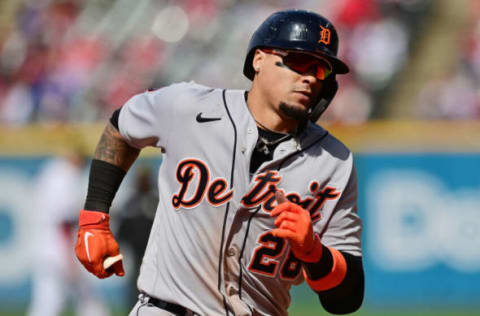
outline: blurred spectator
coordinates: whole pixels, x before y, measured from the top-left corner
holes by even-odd
[[[242,76],[242,65],[245,52],[237,47],[245,47],[254,21],[261,21],[273,11],[293,7],[312,10],[333,16],[342,40],[340,55],[351,67],[351,90],[340,92],[350,96],[353,91],[362,96],[361,114],[343,118],[332,116],[334,120],[361,122],[372,118],[381,113],[382,97],[390,88],[408,57],[411,41],[418,32],[418,25],[430,7],[431,0],[338,0],[334,2],[323,0],[282,0],[256,1],[222,0],[138,1],[133,5],[127,0],[111,1],[48,0],[44,1],[23,0],[13,19],[14,23],[7,34],[0,34],[0,72],[6,76],[6,83],[0,83],[0,121],[4,124],[24,124],[32,122],[59,121],[92,121],[104,119],[133,95],[147,89],[190,78],[202,84],[227,87],[247,85],[248,81]],[[358,105],[344,103],[341,112],[358,111]],[[478,47],[472,45],[472,65],[478,64]]]
[[[372,91],[377,91],[386,87],[391,81],[393,77],[406,62],[407,43],[407,31],[403,25],[397,20],[390,18],[384,18],[379,20],[359,25],[352,32],[350,45],[353,47],[350,50],[351,66],[355,71],[358,76],[367,86]]]
[[[7,89],[3,98],[3,105],[0,109],[0,123],[10,125],[15,125],[28,123],[30,122],[34,112],[34,100],[29,86],[20,81],[7,87]]]
[[[419,94],[416,107],[418,117],[422,119],[442,119],[446,120],[459,119],[467,119],[471,120],[480,118],[480,11],[480,4],[476,3],[472,3],[472,8],[471,13],[473,16],[472,22],[467,30],[463,35],[463,45],[460,50],[455,62],[452,66],[445,70],[445,76],[433,79],[422,88]]]
[[[468,76],[459,71],[452,74],[444,78],[440,78],[430,82],[423,88],[419,95],[417,109],[419,118],[424,119],[472,119],[480,117],[480,108],[478,86],[475,86]]]
[[[332,104],[327,109],[320,119],[321,122],[326,121],[334,123],[342,122],[348,124],[355,124],[362,123],[368,120],[372,111],[372,105],[373,107],[371,96],[361,87],[354,81],[343,80],[341,84],[341,88],[338,92]]]
[[[92,316],[101,316],[109,314],[106,306],[102,303],[101,299],[92,286],[91,282],[94,278],[82,269],[73,252],[74,244],[74,227],[79,208],[85,195],[80,188],[86,187],[85,158],[83,152],[73,148],[63,157],[54,158],[46,162],[38,177],[36,184],[35,208],[32,212],[32,269],[33,273],[31,302],[26,315],[33,316],[53,316],[60,315],[68,306],[69,299],[75,303],[77,315]]]
[[[127,298],[129,301],[128,306],[133,306],[137,301],[138,292],[136,282],[147,243],[158,203],[158,192],[152,181],[153,170],[149,167],[143,166],[136,172],[135,188],[131,197],[125,204],[121,211],[121,218],[118,230],[118,236],[121,247],[123,249],[122,245],[127,244],[132,253],[134,271],[128,271],[128,281]]]

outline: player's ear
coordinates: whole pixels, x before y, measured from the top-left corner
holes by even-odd
[[[254,68],[255,73],[258,73],[260,70],[265,59],[266,55],[264,52],[259,49],[256,49],[252,62],[253,70]]]

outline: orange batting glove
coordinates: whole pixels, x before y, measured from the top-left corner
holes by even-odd
[[[313,232],[313,228],[310,213],[295,203],[288,201],[282,189],[276,191],[275,195],[278,205],[274,208],[270,214],[270,216],[277,217],[274,223],[277,228],[272,230],[272,234],[277,237],[286,238],[289,242],[295,256],[299,259],[305,262],[318,262],[322,255],[322,245],[319,236]]]
[[[110,276],[114,273],[119,276],[123,276],[125,274],[118,245],[109,227],[109,215],[103,212],[85,210],[81,210],[79,218],[79,229],[77,235],[77,242],[75,248],[76,256],[85,268],[90,272],[99,278],[106,278]],[[116,257],[115,262],[109,268],[107,262],[112,262],[111,257]],[[109,259],[105,261],[108,257]]]

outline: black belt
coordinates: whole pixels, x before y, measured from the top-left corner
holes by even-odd
[[[177,304],[164,301],[163,300],[152,297],[148,297],[148,304],[150,304],[159,308],[167,311],[172,313],[177,316],[179,316],[196,315],[188,309],[182,306]]]

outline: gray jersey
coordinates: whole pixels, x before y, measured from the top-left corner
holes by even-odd
[[[159,203],[140,273],[138,284],[140,290],[152,296],[181,305],[203,315],[227,315],[226,308],[238,315],[286,315],[290,301],[289,288],[304,281],[300,262],[295,258],[286,240],[271,235],[275,220],[268,215],[275,205],[274,191],[282,188],[290,201],[300,204],[311,213],[315,231],[320,234],[323,244],[359,256],[361,252],[361,223],[356,211],[357,185],[352,156],[348,149],[321,127],[310,123],[298,137],[282,142],[275,150],[273,160],[263,163],[253,176],[249,172],[250,161],[258,136],[256,123],[249,111],[244,96],[245,91],[213,89],[193,83],[181,83],[135,96],[124,105],[119,115],[119,130],[130,145],[139,148],[152,145],[161,148],[164,154],[159,173]]]

